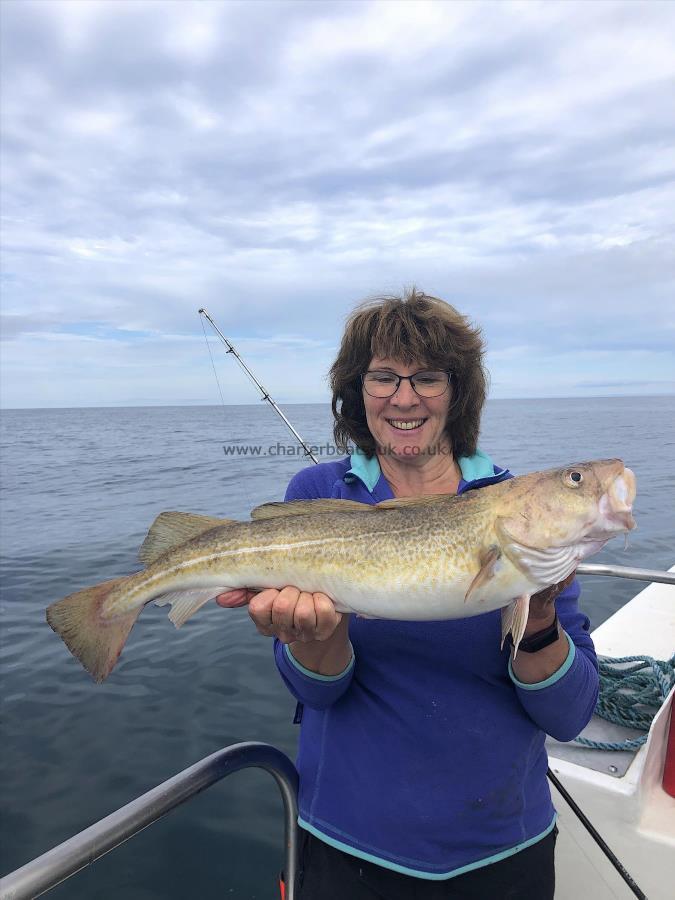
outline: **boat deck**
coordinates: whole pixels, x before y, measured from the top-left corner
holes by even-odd
[[[551,768],[615,853],[649,900],[672,900],[675,881],[675,799],[664,791],[661,784],[674,688],[653,721],[646,744],[636,752],[595,750],[549,740],[548,747]],[[607,657],[646,656],[667,661],[675,650],[675,586],[652,583],[592,633],[598,655]],[[560,835],[558,843],[556,900],[593,896],[594,900],[618,900],[635,896],[588,835],[560,795],[553,789],[554,801],[559,812]],[[639,733],[594,717],[582,735],[595,740],[616,741]]]

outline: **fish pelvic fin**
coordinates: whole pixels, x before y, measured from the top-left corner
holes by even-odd
[[[172,605],[168,616],[176,628],[180,627],[204,605],[219,594],[232,589],[226,586],[218,588],[211,587],[168,592],[155,599],[154,604],[159,606]]]
[[[155,520],[150,528],[138,553],[139,559],[146,565],[152,564],[163,554],[200,535],[214,528],[228,525],[237,524],[234,520],[218,518],[183,512],[167,511],[160,514]]]
[[[502,554],[500,548],[496,545],[491,545],[487,550],[482,553],[480,559],[481,567],[472,581],[465,595],[464,600],[465,603],[476,594],[479,593],[481,588],[495,575],[498,563]]]
[[[514,650],[514,658],[516,657],[519,644],[523,637],[529,614],[529,608],[530,594],[524,594],[518,597],[507,606],[502,609],[502,630],[501,643],[500,647],[503,649],[504,643],[508,634],[511,633]]]
[[[117,578],[74,593],[50,605],[46,612],[47,623],[62,639],[70,651],[81,663],[97,683],[104,681],[113,669],[131,630],[142,608],[138,606],[127,613],[113,618],[105,618],[101,615],[102,607],[109,594],[127,578]]]

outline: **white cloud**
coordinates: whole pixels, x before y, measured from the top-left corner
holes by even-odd
[[[154,378],[169,344],[172,364],[155,386],[157,397],[200,397],[195,380],[200,332],[195,309],[205,304],[228,335],[236,335],[275,384],[293,399],[316,398],[348,310],[359,298],[413,284],[446,297],[485,325],[494,354],[499,390],[554,392],[625,383],[623,351],[637,352],[632,369],[636,389],[668,384],[674,361],[664,348],[672,335],[673,221],[672,99],[674,6],[660,3],[413,3],[365,2],[286,3],[60,2],[5,4],[3,38],[3,310],[7,315],[3,387],[7,403],[57,405],[152,396],[143,381]],[[597,351],[593,369],[575,383],[536,368],[538,358],[558,360],[560,369],[574,368],[575,355]]]

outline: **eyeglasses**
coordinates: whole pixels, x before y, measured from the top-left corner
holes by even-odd
[[[361,375],[363,387],[367,394],[376,398],[387,398],[393,396],[399,388],[401,381],[408,380],[416,394],[424,398],[440,397],[447,389],[453,373],[437,370],[424,370],[409,376],[401,375],[388,371],[380,370],[372,370]]]

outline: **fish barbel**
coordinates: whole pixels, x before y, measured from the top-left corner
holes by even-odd
[[[502,638],[511,631],[516,649],[526,625],[530,595],[566,578],[584,558],[598,551],[610,538],[633,529],[632,504],[635,494],[635,476],[619,459],[607,459],[524,475],[463,494],[389,500],[374,506],[343,500],[317,500],[267,504],[253,511],[251,522],[237,522],[185,513],[166,512],[157,517],[138,554],[146,569],[74,593],[47,608],[47,621],[96,681],[103,681],[111,671],[143,606],[152,600],[159,605],[171,604],[170,618],[178,628],[208,600],[230,589],[294,586],[331,597],[338,611],[378,618],[406,620],[439,620],[472,616],[502,608]]]

